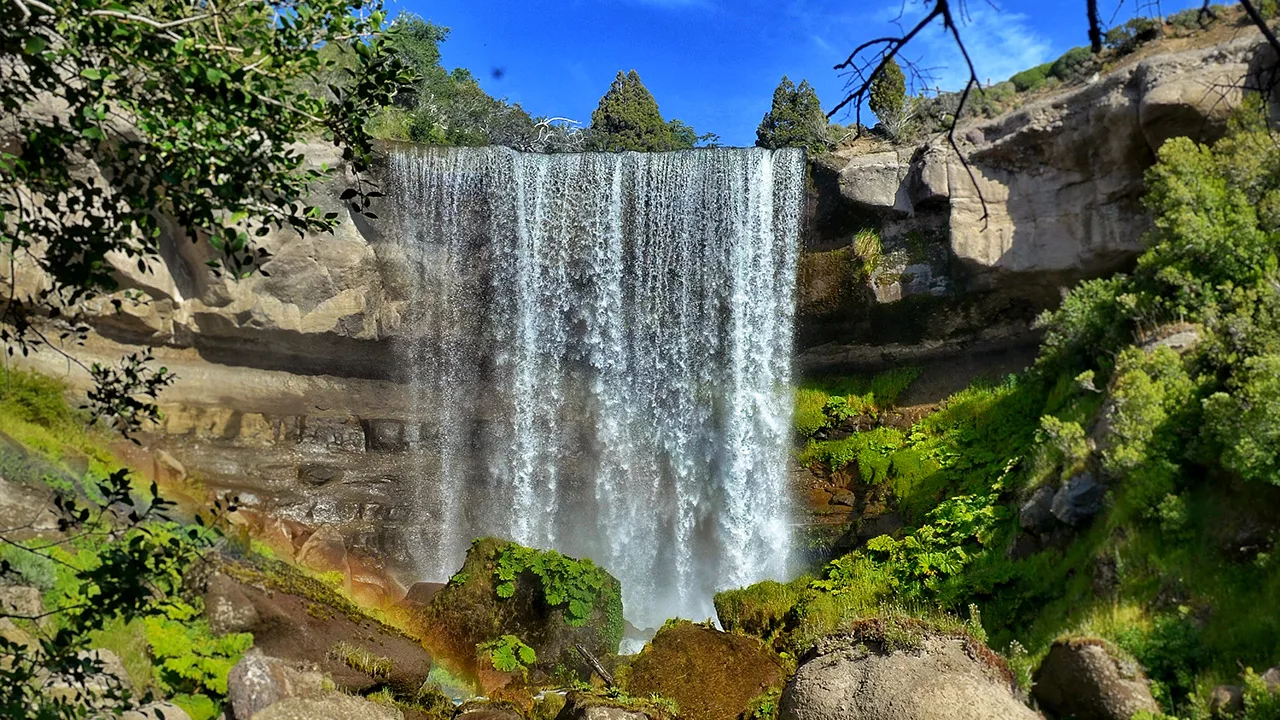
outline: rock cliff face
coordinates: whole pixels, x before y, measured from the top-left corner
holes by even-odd
[[[974,178],[942,138],[914,147],[860,145],[811,160],[809,218],[799,270],[797,356],[801,370],[875,366],[1031,342],[1031,320],[1072,283],[1128,267],[1137,254],[1147,221],[1140,205],[1144,173],[1164,139],[1184,134],[1208,140],[1220,135],[1243,85],[1266,51],[1257,35],[1212,48],[1159,55],[1122,67],[1088,85],[1053,95],[1005,116],[960,128],[957,140]],[[121,259],[116,265],[122,289],[140,291],[144,299],[115,314],[104,297],[88,314],[97,334],[78,353],[85,361],[110,361],[132,347],[149,345],[180,380],[164,397],[166,417],[149,442],[180,461],[155,472],[192,474],[214,488],[238,491],[251,510],[304,525],[330,524],[342,528],[349,549],[404,565],[412,560],[405,533],[413,527],[413,479],[423,472],[422,461],[410,451],[430,435],[409,400],[407,352],[414,342],[414,284],[422,277],[398,242],[397,207],[378,207],[379,220],[349,217],[339,199],[342,177],[317,190],[313,202],[346,218],[333,235],[271,234],[268,275],[237,282],[213,278],[205,270],[205,247],[175,236],[163,238],[163,256],[144,273]],[[88,377],[49,352],[24,361],[86,388]],[[337,152],[318,143],[306,153],[316,165],[339,163]],[[19,269],[19,284],[39,283],[41,279]],[[277,523],[284,541],[299,540]]]
[[[1026,342],[1034,315],[1058,302],[1062,291],[1079,281],[1125,269],[1136,259],[1148,221],[1141,205],[1144,172],[1154,163],[1156,150],[1167,138],[1184,135],[1208,142],[1221,136],[1250,79],[1269,53],[1255,33],[1221,46],[1159,55],[1128,64],[1084,86],[1045,97],[1000,118],[962,126],[955,135],[960,156],[941,137],[916,147],[876,146],[869,142],[813,160],[812,224],[802,265],[798,344],[799,362],[807,368],[883,364],[892,360],[944,355],[971,346]]]

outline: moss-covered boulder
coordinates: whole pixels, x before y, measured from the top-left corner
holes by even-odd
[[[636,697],[662,696],[676,702],[681,720],[734,720],[746,711],[755,699],[779,690],[786,679],[789,669],[779,656],[758,639],[744,635],[727,633],[702,625],[679,621],[663,627],[639,656],[632,662],[626,675],[626,691]]]
[[[462,568],[433,596],[422,617],[438,641],[438,649],[479,674],[497,673],[550,676],[569,669],[585,676],[586,667],[574,649],[579,644],[598,657],[616,653],[624,629],[620,581],[588,559],[574,559],[552,551],[537,550],[496,538],[481,538],[472,543]]]

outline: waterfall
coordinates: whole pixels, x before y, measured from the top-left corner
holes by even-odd
[[[796,258],[805,169],[800,151],[721,149],[648,154],[524,154],[500,148],[400,151],[392,159],[392,197],[401,214],[403,250],[417,278],[407,312],[415,339],[409,366],[424,451],[418,487],[422,532],[418,549],[423,576],[441,580],[458,567],[472,538],[491,534],[594,559],[622,580],[627,617],[644,628],[676,615],[697,619],[710,617],[713,592],[786,574],[791,547],[786,458],[791,437],[791,367]]]

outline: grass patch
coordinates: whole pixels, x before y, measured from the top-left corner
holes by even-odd
[[[793,422],[797,436],[802,440],[811,438],[821,430],[834,427],[847,418],[865,414],[873,416],[892,407],[922,371],[916,367],[900,367],[872,376],[822,376],[802,379],[795,392]]]
[[[87,473],[97,477],[104,477],[121,468],[120,464],[108,449],[109,437],[104,431],[90,427],[90,417],[82,411],[71,407],[67,401],[67,388],[58,380],[36,373],[11,368],[0,375],[0,432],[12,439],[29,454],[48,462],[52,467],[41,468],[40,463],[31,463],[24,469],[12,459],[4,461],[6,470],[17,475],[6,475],[6,479],[30,483],[44,481],[48,475],[76,478]],[[12,450],[0,450],[7,454]]]
[[[393,662],[388,658],[380,656],[366,649],[344,641],[339,641],[329,649],[328,654],[330,658],[341,662],[350,668],[356,670],[376,679],[388,679],[393,671]]]

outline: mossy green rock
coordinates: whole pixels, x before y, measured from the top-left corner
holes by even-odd
[[[663,696],[678,703],[681,720],[734,720],[743,714],[756,698],[781,688],[789,673],[786,664],[760,640],[744,635],[725,632],[681,620],[663,627],[645,649],[631,664],[626,681],[626,691],[636,697]]]
[[[477,654],[477,646],[511,634],[536,651],[536,659],[531,670],[551,676],[559,665],[586,675],[586,666],[574,649],[577,644],[599,657],[617,652],[623,629],[621,582],[588,559],[576,560],[552,551],[539,551],[497,538],[484,538],[474,541],[461,568],[433,598],[423,613],[428,626],[434,628],[445,652],[452,654],[457,661],[480,670],[493,670],[491,663]]]

